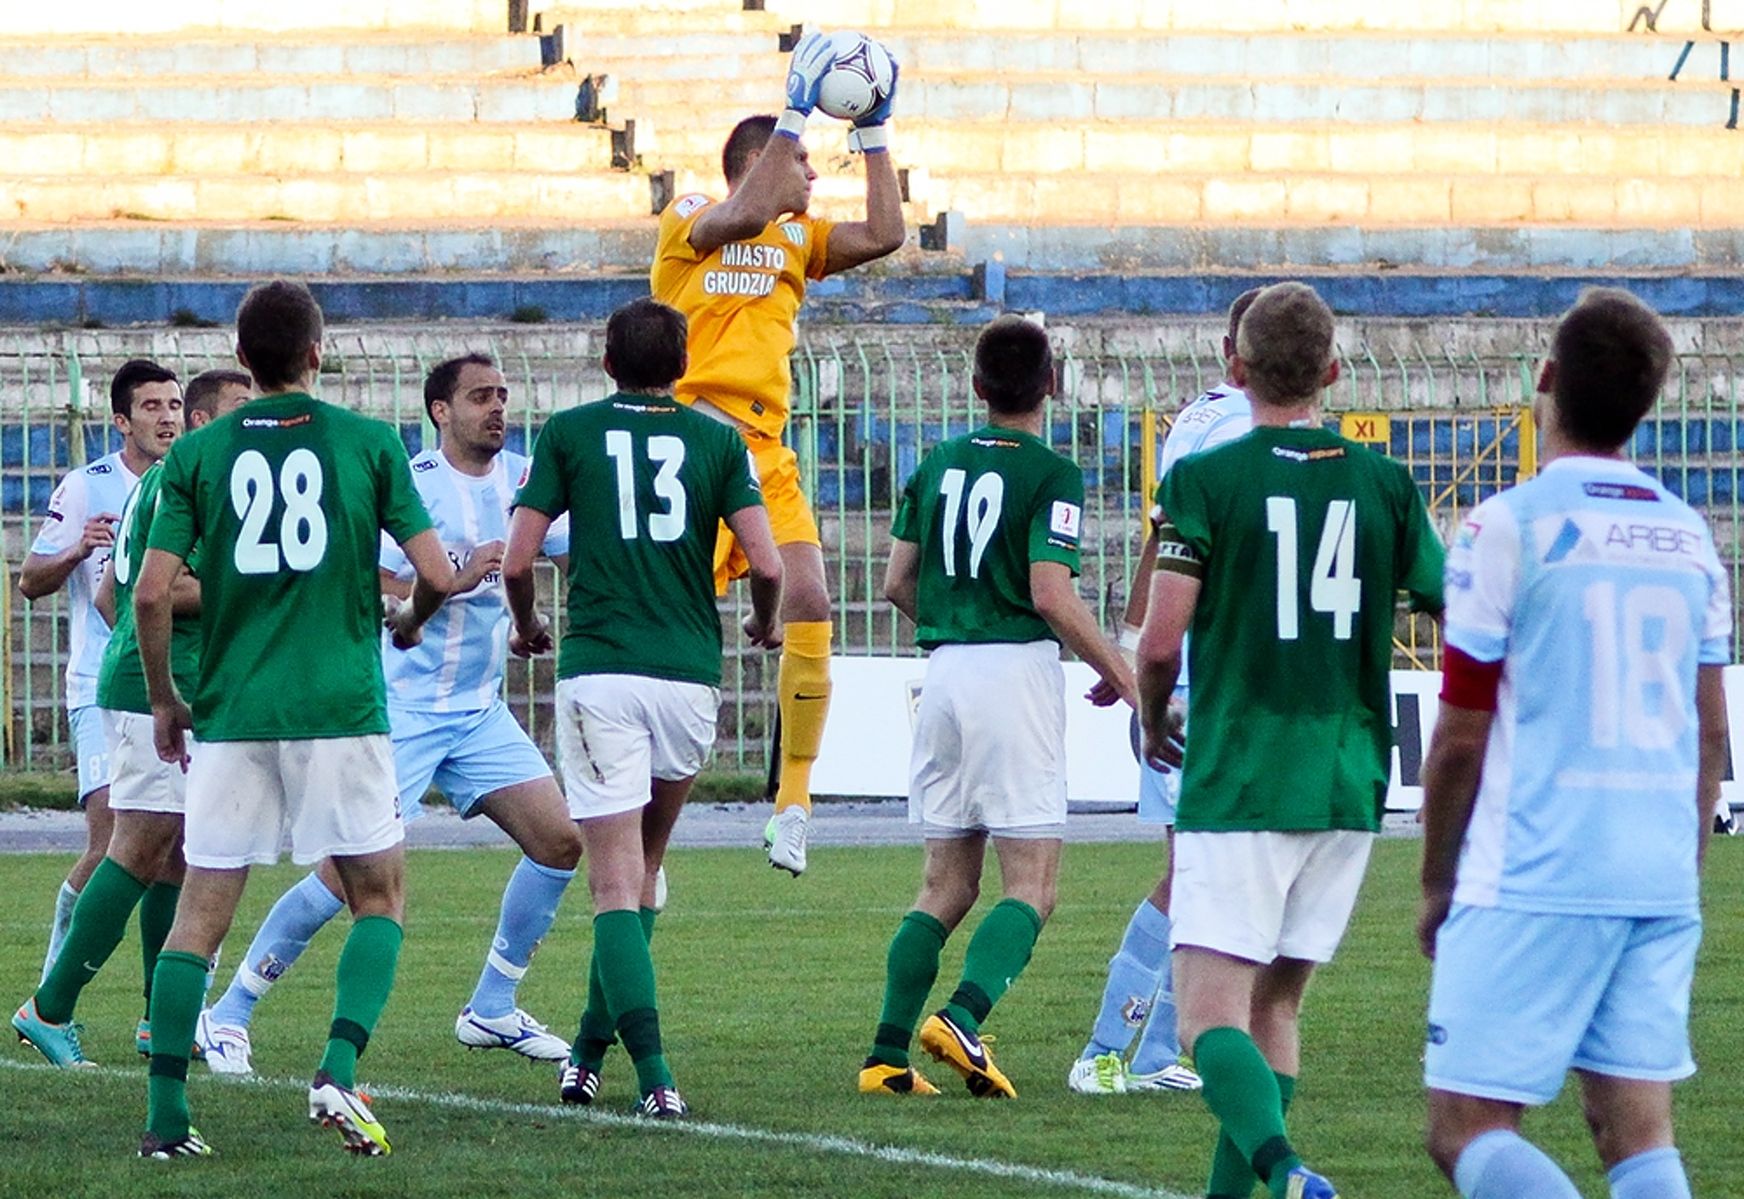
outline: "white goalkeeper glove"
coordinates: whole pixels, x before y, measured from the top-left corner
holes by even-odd
[[[814,32],[806,35],[792,51],[786,81],[786,109],[777,123],[776,132],[797,139],[803,134],[807,118],[816,107],[824,78],[836,61],[836,49],[829,35]]]

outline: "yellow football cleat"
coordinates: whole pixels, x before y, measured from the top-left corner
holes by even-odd
[[[901,1068],[882,1063],[868,1061],[859,1074],[858,1089],[863,1094],[923,1095],[938,1095],[938,1089],[913,1068]]]
[[[944,1013],[940,1012],[929,1017],[920,1030],[920,1046],[935,1059],[944,1062],[962,1076],[971,1094],[986,1098],[1015,1098],[1018,1094],[1009,1079],[993,1064],[990,1054],[981,1038],[961,1028]]]

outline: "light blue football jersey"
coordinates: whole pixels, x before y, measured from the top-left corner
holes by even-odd
[[[30,553],[48,555],[61,553],[78,543],[88,519],[106,513],[119,518],[127,498],[138,481],[117,451],[66,474],[53,492]],[[104,569],[113,555],[107,546],[90,554],[67,579],[68,661],[65,673],[65,693],[68,710],[95,704],[99,670],[112,631],[93,603]]]
[[[1537,912],[1618,916],[1667,916],[1698,911],[1696,666],[1729,664],[1732,621],[1728,581],[1703,518],[1634,465],[1612,459],[1568,457],[1555,460],[1536,479],[1501,493],[1477,507],[1457,537],[1446,565],[1446,643],[1481,662],[1503,662],[1498,702],[1475,807],[1459,863],[1455,900],[1464,904]]]
[[[1219,383],[1178,413],[1163,446],[1158,465],[1159,496],[1161,482],[1177,462],[1187,457],[1213,449],[1244,436],[1252,430],[1252,403],[1244,391],[1227,383]],[[1179,694],[1184,695],[1188,682],[1187,654],[1184,643],[1181,667],[1177,685]],[[1154,498],[1150,516],[1153,528],[1162,516],[1162,510]],[[1178,788],[1179,773],[1174,777]]]
[[[389,707],[424,712],[475,712],[489,707],[501,694],[510,618],[501,574],[493,572],[469,593],[449,598],[425,626],[422,643],[410,651],[395,650],[384,632],[383,661]],[[456,569],[463,567],[477,546],[508,538],[509,517],[517,489],[526,476],[528,459],[510,451],[501,451],[487,476],[474,477],[456,470],[438,450],[427,450],[411,460],[413,482]],[[384,535],[380,560],[380,568],[406,581],[415,575],[400,547]],[[553,558],[569,551],[569,526],[566,516],[552,523],[542,550]]]

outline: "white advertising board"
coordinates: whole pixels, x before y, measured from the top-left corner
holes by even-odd
[[[831,713],[811,785],[817,794],[868,797],[906,797],[913,714],[927,663],[922,658],[842,657],[832,660],[834,686]],[[1066,663],[1068,798],[1076,802],[1136,802],[1136,756],[1133,713],[1123,705],[1101,710],[1080,698],[1096,677],[1085,664]],[[1414,812],[1422,803],[1421,768],[1437,714],[1441,678],[1438,672],[1398,671],[1392,672],[1394,748],[1387,809]],[[1744,748],[1744,666],[1725,671],[1735,760]],[[1735,805],[1744,805],[1744,792],[1728,768],[1724,794]]]

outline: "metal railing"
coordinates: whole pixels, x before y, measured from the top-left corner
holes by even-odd
[[[821,524],[840,653],[913,654],[912,641],[879,596],[891,511],[908,474],[931,445],[981,423],[970,385],[970,341],[837,335],[806,340],[794,355],[794,415],[789,434]],[[1468,508],[1535,469],[1533,326],[1523,325],[1518,352],[1454,353],[1431,346],[1343,351],[1341,378],[1326,398],[1327,419],[1408,465],[1446,536]],[[1160,441],[1179,406],[1217,380],[1223,368],[1210,336],[1179,353],[1062,353],[1059,394],[1048,405],[1048,438],[1086,470],[1083,593],[1111,628],[1124,604],[1142,534]],[[109,335],[107,342],[55,348],[43,337],[0,338],[0,554],[16,569],[54,483],[65,471],[120,445],[108,421],[106,378],[125,357],[152,352],[184,375],[229,363],[228,339],[218,331]],[[608,393],[588,332],[523,334],[427,328],[347,334],[333,338],[321,372],[324,397],[393,421],[413,452],[434,441],[420,397],[424,373],[441,358],[473,348],[495,352],[513,391],[510,448],[527,450],[548,413]],[[1739,447],[1744,445],[1744,366],[1730,357],[1693,355],[1681,357],[1661,404],[1635,441],[1638,462],[1706,513],[1740,592]],[[5,760],[19,766],[52,767],[68,761],[60,675],[65,640],[64,595],[31,604],[10,593],[0,613],[10,713]],[[730,768],[759,768],[772,716],[773,659],[737,646],[742,587],[722,602],[728,657],[717,762]],[[512,703],[543,745],[550,745],[551,664],[511,662],[507,689]],[[1435,667],[1441,648],[1434,623],[1401,615],[1396,646],[1400,666]],[[549,571],[541,584],[547,596],[557,594]]]

